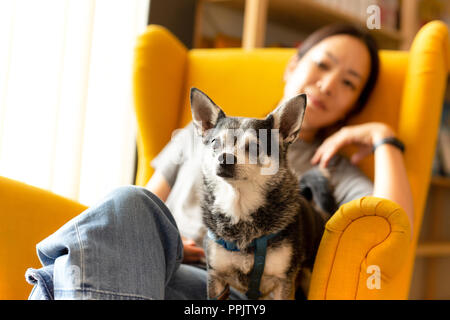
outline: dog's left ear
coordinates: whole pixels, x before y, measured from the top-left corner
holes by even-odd
[[[303,120],[307,102],[306,98],[306,94],[300,94],[284,102],[275,109],[269,116],[272,115],[274,118],[274,123],[273,128],[279,130],[281,138],[284,142],[289,144],[293,142],[297,139]]]
[[[219,119],[225,117],[225,113],[203,92],[196,88],[191,88],[190,93],[190,100],[193,122],[195,128],[197,132],[200,136],[205,136],[207,130],[211,129],[215,127]]]

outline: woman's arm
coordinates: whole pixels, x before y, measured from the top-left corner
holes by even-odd
[[[166,178],[157,169],[145,187],[152,192],[160,198],[164,203],[170,194],[171,188]],[[193,263],[200,262],[205,256],[203,248],[197,246],[195,242],[182,236],[183,248],[183,262],[188,263]]]
[[[374,192],[373,196],[389,199],[399,204],[405,211],[410,221],[412,235],[414,213],[412,195],[401,151],[392,145],[384,144],[375,149],[375,163]],[[356,164],[362,159],[371,153],[374,143],[386,137],[394,137],[395,135],[392,129],[388,126],[382,123],[371,123],[344,127],[340,130],[326,139],[317,150],[311,161],[311,163],[326,167],[333,156],[343,147],[350,144],[355,144],[359,146],[359,151],[352,155],[351,160],[353,164]]]
[[[402,152],[394,146],[389,144],[382,144],[376,148],[374,155],[375,163],[374,190],[374,196],[391,200],[397,203],[405,210],[410,222],[411,232],[411,236],[413,235],[414,211],[412,194],[405,167]],[[375,142],[385,137],[392,137],[396,135],[392,134],[383,137],[379,137]]]
[[[147,182],[146,188],[152,192],[156,195],[164,202],[166,201],[170,193],[171,189],[169,184],[164,176],[157,170],[152,176],[148,183]]]

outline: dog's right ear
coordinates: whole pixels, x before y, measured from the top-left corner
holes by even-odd
[[[274,129],[279,129],[282,140],[286,143],[289,144],[293,143],[298,137],[299,132],[302,124],[307,103],[307,98],[306,94],[300,94],[289,99],[278,106],[271,114],[274,118]]]
[[[190,100],[193,122],[195,128],[197,132],[200,136],[205,136],[206,132],[211,129],[215,127],[219,119],[225,117],[225,114],[205,93],[194,87],[190,91]]]

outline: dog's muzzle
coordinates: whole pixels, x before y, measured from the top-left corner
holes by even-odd
[[[227,178],[231,178],[234,177],[235,165],[237,161],[237,159],[233,154],[227,153],[222,153],[218,158],[219,163],[217,167],[216,174],[221,177]]]

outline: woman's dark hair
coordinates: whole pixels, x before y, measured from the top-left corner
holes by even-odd
[[[368,99],[374,87],[378,77],[379,69],[379,64],[378,47],[376,42],[372,36],[368,32],[353,25],[347,24],[333,24],[324,27],[316,31],[309,36],[307,38],[300,46],[297,53],[299,59],[303,57],[311,48],[326,38],[331,36],[343,34],[352,36],[362,41],[368,49],[370,56],[370,70],[368,78],[364,87],[354,107],[341,122],[345,122],[352,116],[356,115],[362,110]]]

